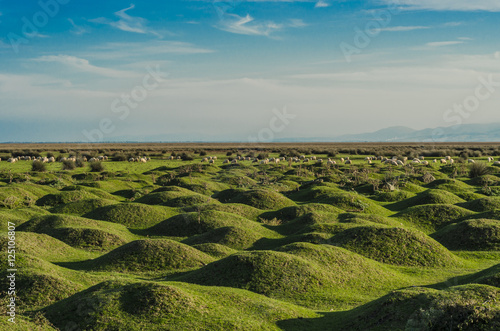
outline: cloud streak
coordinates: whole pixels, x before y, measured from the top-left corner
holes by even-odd
[[[446,11],[481,11],[500,12],[500,2],[496,0],[476,0],[472,1],[468,0],[438,0],[440,1],[432,0],[382,0],[383,3],[390,5],[395,5],[402,6],[403,9],[410,10],[423,10]]]
[[[119,78],[130,77],[131,75],[130,73],[102,67],[95,66],[91,64],[88,60],[68,55],[50,55],[46,56],[42,56],[33,60],[39,62],[49,62],[58,63],[81,72],[84,72],[107,77]]]
[[[226,14],[225,17],[216,27],[224,31],[233,33],[237,34],[259,36],[270,36],[270,34],[278,30],[282,29],[283,26],[272,22],[255,22],[254,18],[248,14],[244,17],[234,14]]]
[[[465,42],[463,41],[444,41],[440,42],[430,42],[426,44],[426,46],[433,47],[442,47],[455,45],[462,44]]]
[[[147,26],[147,20],[141,17],[130,16],[127,11],[134,9],[136,5],[132,4],[128,7],[113,13],[120,19],[117,21],[113,21],[103,17],[98,18],[89,20],[91,22],[99,24],[105,24],[126,32],[129,32],[143,34],[152,34],[158,37],[162,37],[160,33],[148,27]]]
[[[321,0],[317,2],[314,7],[317,8],[325,8],[330,6],[331,5],[323,0]]]
[[[88,30],[81,26],[79,26],[70,18],[68,18],[68,20],[73,27],[74,28],[70,31],[74,34],[77,35],[82,35],[89,32]]]
[[[417,30],[428,29],[431,27],[425,26],[395,26],[393,27],[381,28],[380,31],[385,32],[403,32]]]

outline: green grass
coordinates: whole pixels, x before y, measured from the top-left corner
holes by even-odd
[[[119,247],[104,255],[83,264],[87,269],[102,271],[135,272],[160,271],[176,269],[184,269],[202,266],[213,261],[212,257],[194,248],[175,241],[163,239],[143,239],[134,241]]]
[[[340,232],[328,241],[334,245],[340,246],[362,255],[380,262],[396,265],[407,266],[438,267],[444,267],[453,266],[459,264],[458,259],[440,244],[419,231],[400,228],[396,228],[381,226],[360,226],[350,228]]]
[[[500,293],[500,289],[483,285],[468,285],[455,287],[442,291],[419,287],[394,291],[379,299],[350,311],[334,313],[327,313],[320,319],[292,320],[278,322],[279,326],[287,330],[323,330],[327,329],[336,330],[366,330],[375,331],[396,330],[497,330],[500,326],[500,305],[496,298]]]
[[[496,210],[496,209],[500,209],[500,197],[486,197],[460,204],[461,207],[477,212],[484,212]]]
[[[248,205],[259,209],[268,210],[273,210],[296,205],[293,201],[276,192],[265,189],[258,189],[256,190],[229,190],[220,192],[216,197],[223,202],[228,203],[239,203]]]
[[[410,225],[428,234],[436,231],[445,226],[456,222],[457,220],[474,214],[473,212],[455,205],[445,205],[436,204],[434,205],[422,205],[410,207],[394,215],[395,218],[398,218]]]
[[[18,227],[18,231],[27,231],[47,234],[64,242],[71,246],[79,248],[84,248],[92,250],[108,250],[124,244],[136,238],[125,226],[114,223],[106,222],[66,215],[47,215],[34,218]]]
[[[498,167],[487,167],[492,173],[472,178],[460,170],[461,165],[398,167],[366,162],[363,155],[338,154],[335,158],[350,156],[354,164],[328,167],[324,164],[261,165],[245,161],[235,165],[222,164],[226,153],[206,153],[219,156],[215,165],[202,164],[197,152],[193,161],[166,161],[166,153],[142,151],[143,155],[151,154],[152,160],[146,164],[105,161],[105,172],[91,174],[86,167],[62,171],[60,163],[47,164],[47,172],[31,172],[31,162],[0,163],[0,243],[6,248],[8,221],[16,224],[16,250],[19,309],[16,328],[0,321],[0,329],[39,330],[356,330],[379,330],[498,329],[498,297],[500,274],[500,242],[499,238],[500,204],[497,194],[500,180]],[[7,256],[3,251],[0,276],[6,278]],[[384,180],[398,181],[395,191],[386,191]],[[422,175],[428,171],[435,179],[425,184]],[[283,151],[275,150],[268,157],[278,157]],[[326,152],[316,151],[316,156],[326,159]],[[3,289],[0,294],[2,300],[8,299]],[[311,151],[300,152],[312,156]]]
[[[221,286],[242,288],[271,297],[311,307],[322,308],[341,305],[343,307],[349,306],[362,299],[363,295],[376,292],[390,283],[400,282],[397,273],[382,265],[340,248],[303,243],[296,243],[284,247],[277,251],[265,251],[238,253],[212,263],[207,266],[175,279],[181,281],[212,286]]]
[[[88,330],[109,329],[132,330],[200,330],[280,330],[275,321],[297,318],[316,317],[315,313],[309,310],[239,289],[207,287],[175,282],[162,283],[109,281],[95,286],[64,300],[47,307],[44,312],[47,317],[55,326],[63,329],[70,327]]]
[[[498,251],[500,250],[500,221],[496,220],[482,219],[474,219],[452,224],[432,234],[432,237],[451,250],[475,250]]]
[[[121,224],[129,228],[138,229],[143,229],[157,224],[163,220],[177,214],[175,210],[167,207],[157,206],[152,206],[136,203],[121,203],[118,204],[101,207],[83,215],[83,217],[111,222]]]

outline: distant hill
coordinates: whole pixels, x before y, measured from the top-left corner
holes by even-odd
[[[296,138],[288,138],[280,139],[279,142],[301,141],[306,142],[500,142],[500,123],[493,123],[489,124],[466,124],[447,127],[440,127],[432,129],[415,130],[407,127],[399,126],[391,127],[368,133],[341,135],[332,137]]]

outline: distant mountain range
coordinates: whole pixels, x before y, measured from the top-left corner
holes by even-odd
[[[466,124],[447,127],[442,127],[431,129],[415,130],[407,127],[399,126],[391,127],[368,133],[342,135],[333,137],[298,138],[287,138],[276,140],[280,142],[352,142],[500,142],[500,123],[494,123],[492,124]]]
[[[287,137],[276,139],[272,142],[500,142],[500,123],[491,123],[489,124],[466,124],[448,127],[442,127],[431,129],[416,130],[402,126],[391,127],[368,133],[350,134],[335,136],[309,137]],[[230,143],[245,142],[236,138],[228,139],[221,135],[207,136],[200,134],[187,137],[183,134],[162,134],[158,135],[130,135],[115,137],[111,137],[105,141],[113,143],[124,142],[194,142],[226,142]],[[42,135],[46,138],[45,142],[59,142],[50,139],[47,135]],[[35,137],[32,141],[36,141]],[[18,141],[14,139],[13,142]]]

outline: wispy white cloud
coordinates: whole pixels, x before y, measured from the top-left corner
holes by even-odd
[[[447,11],[481,11],[500,12],[500,1],[494,0],[440,0],[439,1],[433,0],[381,0],[382,3],[400,6],[404,9],[409,10],[424,10]]]
[[[270,34],[278,30],[282,29],[283,26],[270,21],[268,22],[255,22],[254,18],[248,14],[244,17],[234,14],[227,14],[223,17],[226,19],[221,20],[216,27],[222,30],[233,33],[238,34],[260,36],[270,36]]]
[[[440,47],[456,45],[465,43],[463,42],[465,41],[442,41],[440,42],[430,42],[426,44],[426,46],[433,47]]]
[[[68,55],[49,55],[47,56],[42,56],[34,59],[34,61],[39,62],[52,62],[59,63],[71,68],[75,69],[79,71],[98,75],[102,76],[118,78],[129,77],[131,76],[131,73],[92,65],[88,60]]]
[[[460,26],[464,24],[463,22],[448,22],[441,25],[444,27],[455,27]]]
[[[296,28],[306,27],[309,24],[307,24],[301,19],[290,19],[290,23],[286,26]]]
[[[49,38],[49,36],[44,34],[42,34],[38,32],[34,32],[32,33],[25,34],[27,35],[25,36],[31,39],[32,38]]]
[[[113,13],[120,19],[117,21],[113,21],[103,17],[98,18],[89,20],[91,22],[99,24],[106,24],[123,31],[135,33],[146,34],[152,34],[157,36],[162,37],[160,33],[148,27],[147,26],[147,20],[141,17],[130,16],[127,12],[128,11],[135,8],[134,4],[128,7]]]
[[[70,31],[73,33],[77,35],[81,35],[89,32],[88,30],[83,27],[78,25],[70,18],[68,18],[68,20],[73,27],[74,28]]]
[[[204,54],[213,53],[213,50],[206,48],[198,47],[190,43],[176,41],[154,40],[153,41],[141,42],[112,42],[97,46],[83,53],[83,56],[88,58],[104,60],[122,60],[126,59],[134,62],[138,60],[142,61],[153,56],[172,55],[170,54],[183,55]]]
[[[315,8],[323,8],[328,7],[331,5],[323,0],[320,0],[315,4]]]
[[[380,31],[387,32],[403,32],[417,30],[428,29],[431,27],[425,26],[393,26],[395,27],[391,27],[381,28]]]
[[[276,23],[271,21],[261,22],[257,21],[248,14],[244,17],[234,14],[225,14],[223,18],[215,27],[221,30],[233,33],[246,35],[263,36],[271,37],[272,33],[287,28],[301,28],[309,25],[301,19],[290,19],[282,23]]]

